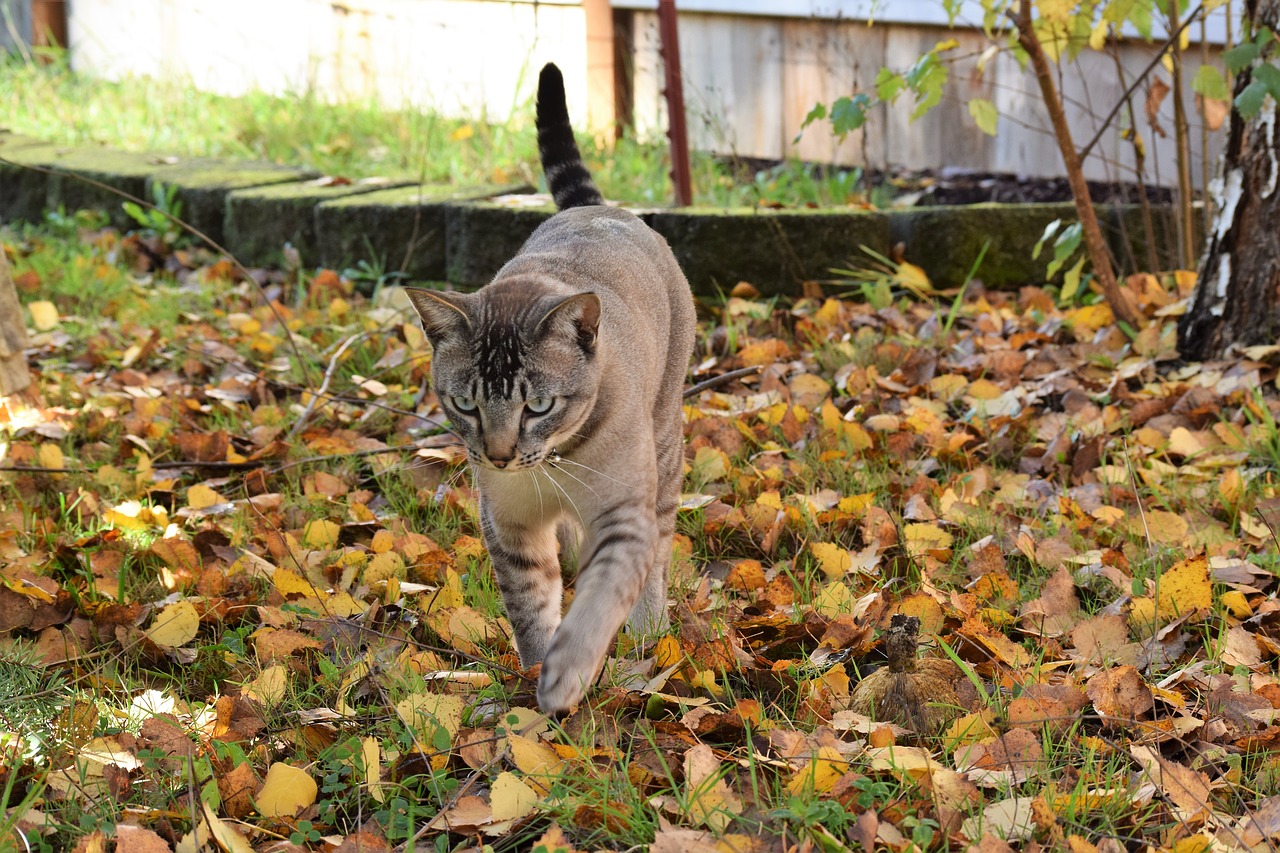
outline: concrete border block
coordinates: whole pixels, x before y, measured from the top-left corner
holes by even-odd
[[[151,200],[155,185],[160,182],[167,189],[172,186],[182,219],[217,243],[222,243],[225,238],[226,199],[231,192],[242,189],[308,180],[320,177],[319,171],[277,165],[265,162],[229,162],[199,159],[185,161],[162,173],[154,175],[147,183],[147,199]]]
[[[504,263],[512,258],[537,227],[555,213],[554,205],[546,195],[507,195],[487,201],[450,204],[446,211],[445,233],[446,253],[446,278],[452,285],[468,288],[479,287],[489,282]]]
[[[339,269],[361,260],[385,264],[389,271],[403,271],[410,279],[440,281],[446,278],[446,239],[448,210],[454,203],[481,200],[498,195],[532,193],[531,186],[492,186],[460,187],[454,184],[424,184],[382,190],[325,201],[316,207],[316,228],[322,265]]]
[[[224,247],[245,265],[266,265],[281,262],[283,246],[289,242],[298,252],[304,265],[315,266],[321,253],[316,226],[316,209],[321,203],[344,197],[402,185],[407,182],[363,182],[341,185],[326,185],[312,181],[299,183],[282,183],[232,191],[226,197],[226,216],[224,226]]]
[[[699,209],[695,208],[648,212],[642,217],[668,242],[696,293],[709,295],[747,280],[763,294],[799,294],[801,281],[832,279],[832,268],[847,268],[861,253],[861,245],[886,255],[890,247],[889,217],[880,212],[860,210],[823,210]]]

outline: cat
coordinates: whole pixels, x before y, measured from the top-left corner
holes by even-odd
[[[539,151],[548,186],[560,212],[542,224],[488,285],[473,293],[408,290],[433,350],[432,372],[435,394],[465,446],[478,491],[481,527],[523,667],[542,663],[536,696],[542,711],[559,717],[578,704],[599,674],[620,628],[647,635],[667,627],[668,567],[683,468],[682,388],[695,341],[695,307],[688,283],[665,240],[630,212],[607,206],[584,163],[572,132],[561,71],[550,63],[540,73],[535,113]],[[568,526],[578,529],[578,571],[574,600],[563,620],[560,551]]]

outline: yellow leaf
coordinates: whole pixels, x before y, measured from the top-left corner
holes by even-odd
[[[1239,619],[1246,619],[1254,614],[1245,595],[1240,590],[1230,590],[1222,594],[1220,600],[1224,607],[1235,617]]]
[[[714,447],[704,446],[697,450],[692,464],[693,470],[692,474],[693,479],[705,482],[719,480],[725,477],[731,468],[727,455],[722,451]]]
[[[189,601],[183,600],[165,607],[154,619],[151,626],[145,633],[152,642],[163,648],[175,648],[185,645],[196,637],[199,627],[199,616],[194,605]]]
[[[474,129],[471,124],[465,124],[460,126],[451,133],[450,138],[451,142],[457,142],[464,141],[471,138],[474,134]]]
[[[774,490],[763,491],[757,498],[756,503],[760,506],[775,510],[782,510],[783,506],[779,492]]]
[[[1189,533],[1189,526],[1187,521],[1181,516],[1175,513],[1161,510],[1151,510],[1146,512],[1146,528],[1151,538],[1156,544],[1177,545],[1182,543]]]
[[[48,331],[56,327],[59,322],[59,313],[55,305],[51,301],[33,301],[28,305],[34,327],[39,331]]]
[[[549,791],[551,782],[561,771],[564,761],[551,747],[537,740],[513,733],[507,736],[512,758],[516,766],[541,793]]]
[[[433,723],[443,728],[453,741],[461,726],[464,703],[461,697],[447,694],[417,693],[409,696],[396,703],[394,709],[402,721],[413,730],[422,732],[431,727],[427,723]]]
[[[65,461],[63,453],[59,445],[45,442],[40,444],[37,453],[37,462],[41,467],[50,468],[61,468],[65,466]]]
[[[278,592],[286,599],[298,596],[323,599],[327,597],[327,592],[318,589],[309,581],[290,570],[283,567],[276,567],[272,573],[272,581]]]
[[[822,746],[807,766],[797,771],[787,785],[788,792],[798,796],[814,793],[825,793],[831,791],[839,779],[849,768],[849,763],[834,747]]]
[[[288,684],[288,668],[280,664],[275,664],[265,669],[253,680],[245,683],[242,694],[250,697],[268,707],[279,704],[285,697]]]
[[[386,551],[375,556],[369,562],[364,571],[364,578],[365,582],[372,585],[393,578],[404,579],[406,570],[404,560],[399,553],[392,551]]]
[[[315,549],[323,549],[332,548],[337,545],[341,527],[335,522],[318,518],[308,523],[304,530],[302,543],[305,547]]]
[[[894,278],[900,285],[919,296],[931,296],[936,294],[924,269],[916,265],[906,262],[898,265]]]
[[[192,509],[203,509],[224,502],[224,498],[213,489],[204,485],[198,484],[190,487],[187,491],[187,506]]]
[[[874,501],[875,493],[863,493],[865,494],[847,496],[840,499],[837,505],[837,509],[842,512],[853,513],[859,513],[863,512],[868,508],[873,505]]]
[[[1092,29],[1088,41],[1090,48],[1096,51],[1101,51],[1105,45],[1109,24],[1104,20],[1099,20],[1097,24]]]
[[[835,617],[843,613],[851,613],[854,605],[853,595],[849,588],[840,581],[834,581],[829,584],[815,597],[813,606],[820,614],[830,617]]]
[[[269,768],[262,787],[258,792],[255,801],[258,812],[265,817],[292,817],[315,802],[318,789],[316,782],[306,771],[278,761]]]
[[[721,772],[721,764],[710,747],[704,744],[698,744],[686,752],[684,759],[685,781],[687,792],[685,813],[687,817],[717,832],[722,832],[734,816],[741,813],[744,804],[728,786]]]
[[[826,328],[834,325],[839,321],[841,313],[841,303],[838,299],[832,298],[827,298],[819,309],[812,314],[810,318],[813,323],[821,328]]]
[[[375,737],[370,736],[362,739],[362,754],[365,782],[370,794],[376,802],[382,803],[385,799],[385,794],[381,781],[381,750],[379,740]]]
[[[819,542],[810,544],[810,549],[817,561],[822,572],[829,578],[837,578],[842,577],[852,569],[853,563],[852,557],[848,550],[833,543],[827,543]]]
[[[930,554],[941,559],[949,555],[954,538],[951,534],[934,524],[922,523],[905,524],[904,531],[904,543],[909,554],[917,558],[926,554]]]
[[[1162,574],[1156,586],[1158,590],[1159,614],[1161,618],[1171,618],[1193,610],[1208,609],[1212,604],[1212,585],[1207,558],[1202,555],[1180,562]]]
[[[660,669],[665,669],[684,660],[685,655],[678,640],[671,636],[665,635],[659,639],[654,650],[655,665]]]
[[[494,821],[513,820],[521,818],[533,811],[539,794],[518,777],[508,771],[500,772],[491,787],[491,804]]]

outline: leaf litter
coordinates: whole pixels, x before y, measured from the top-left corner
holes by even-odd
[[[1174,351],[1174,324],[1194,280],[1187,273],[1129,278],[1148,325],[1126,334],[1095,295],[1062,306],[1047,287],[948,294],[887,279],[892,298],[828,284],[791,303],[761,297],[748,283],[701,307],[705,322],[693,381],[754,367],[752,375],[687,397],[686,484],[674,557],[671,633],[645,646],[624,634],[600,684],[576,713],[555,724],[536,713],[533,671],[521,673],[481,544],[464,456],[429,388],[429,353],[395,286],[366,298],[338,271],[244,270],[204,252],[89,228],[4,236],[25,304],[42,405],[0,405],[0,733],[6,833],[21,833],[32,849],[122,850],[461,849],[790,851],[941,848],[1115,850],[1139,844],[1178,852],[1259,848],[1280,839],[1280,688],[1273,671],[1280,644],[1275,598],[1280,347],[1254,347],[1221,364],[1182,364]],[[48,689],[31,698],[33,668]]]

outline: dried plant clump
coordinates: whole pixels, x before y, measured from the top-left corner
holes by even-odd
[[[852,708],[876,720],[896,723],[921,734],[934,734],[956,718],[960,710],[960,703],[953,684],[963,676],[957,666],[945,658],[917,658],[919,622],[917,617],[894,614],[882,639],[888,661],[887,665],[870,674],[857,685],[852,697]]]

